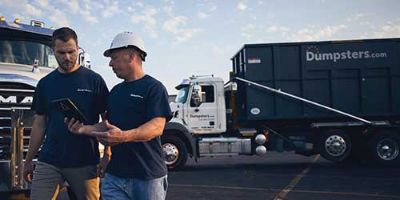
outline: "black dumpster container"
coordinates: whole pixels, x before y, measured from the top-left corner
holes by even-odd
[[[382,117],[400,117],[400,38],[382,39],[339,41],[292,43],[247,44],[232,58],[233,68],[232,75],[238,77],[293,94],[345,112],[370,119],[378,119]],[[312,119],[344,118],[338,114],[277,94],[240,82],[238,82],[237,101],[239,120],[245,121],[252,120]]]

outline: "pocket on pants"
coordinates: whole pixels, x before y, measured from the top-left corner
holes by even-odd
[[[167,191],[168,187],[168,182],[167,177],[166,175],[163,179],[163,186],[165,193]]]

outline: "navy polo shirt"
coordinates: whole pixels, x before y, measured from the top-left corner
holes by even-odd
[[[108,93],[107,87],[100,75],[84,67],[80,67],[74,72],[65,74],[55,70],[40,80],[35,90],[32,108],[39,115],[46,115],[47,118],[45,130],[45,139],[40,152],[38,160],[55,166],[65,168],[74,167],[78,167],[95,164],[99,163],[99,158],[98,143],[96,139],[88,136],[74,134],[69,132],[67,126],[64,122],[64,115],[53,106],[52,101],[56,99],[65,98],[70,98],[84,114],[88,120],[85,124],[96,124],[99,120],[99,114],[105,112]]]
[[[123,82],[115,86],[110,92],[107,109],[108,117],[109,122],[123,130],[127,130],[136,128],[156,117],[165,117],[169,121],[172,116],[168,101],[168,95],[164,86],[158,81],[149,75],[145,75],[142,79],[129,82]],[[107,172],[118,177],[128,178],[151,179],[162,177],[167,174],[167,170],[163,151],[161,145],[161,137],[157,137],[147,142],[132,142],[119,144],[112,147],[112,158],[107,168]]]

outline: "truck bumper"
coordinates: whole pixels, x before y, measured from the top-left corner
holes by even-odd
[[[3,160],[1,161],[0,162],[0,192],[13,192],[18,191],[29,190],[30,188],[29,184],[24,181],[22,185],[17,186],[12,184],[11,175],[11,167],[10,169],[11,164],[9,160]],[[23,179],[23,174],[19,174],[15,177],[13,178],[17,179],[19,178]]]

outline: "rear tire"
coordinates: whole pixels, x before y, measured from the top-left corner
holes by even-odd
[[[186,146],[184,142],[178,136],[172,135],[166,135],[162,137],[162,146],[165,156],[166,164],[168,169],[171,170],[177,170],[182,168],[185,164],[187,160],[188,156],[188,151]]]
[[[400,136],[396,132],[386,131],[382,131],[384,132],[377,133],[370,138],[368,145],[369,155],[372,161],[378,163],[382,164],[387,165],[395,164],[400,162]]]
[[[348,134],[341,130],[328,130],[323,132],[319,139],[318,143],[319,149],[321,156],[328,160],[335,162],[339,162],[344,160],[349,157],[352,148],[351,141],[351,140]]]

